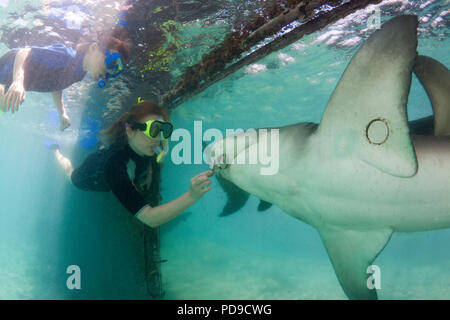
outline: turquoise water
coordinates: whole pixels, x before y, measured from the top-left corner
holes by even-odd
[[[145,298],[142,225],[130,216],[112,194],[82,192],[73,187],[57,169],[53,156],[43,145],[44,139],[60,140],[63,150],[78,166],[90,151],[80,147],[79,142],[86,132],[81,131],[82,116],[88,108],[94,108],[87,100],[102,101],[89,78],[65,91],[65,98],[73,126],[61,134],[50,117],[54,109],[50,95],[29,93],[19,113],[0,115],[0,196],[0,299],[66,299]],[[227,217],[218,217],[226,201],[225,194],[217,182],[213,181],[212,190],[185,213],[162,227],[161,259],[169,260],[162,264],[163,283],[167,299],[345,299],[318,233],[311,227],[291,217],[274,206],[265,212],[257,212],[258,199],[253,196],[239,212]],[[279,126],[308,121],[318,122],[330,96],[347,64],[363,39],[367,38],[373,31],[364,29],[364,14],[360,13],[322,31],[304,38],[292,45],[259,61],[260,68],[241,70],[181,105],[171,115],[175,126],[193,131],[193,121],[201,120],[204,128],[253,128]],[[450,229],[421,233],[395,234],[375,262],[382,269],[380,299],[450,299]],[[448,28],[430,26],[440,13],[449,10],[448,2],[431,1],[435,10],[419,37],[418,53],[431,56],[450,67]],[[207,169],[206,165],[176,165],[166,160],[163,173],[162,202],[175,198],[188,190],[190,177]],[[431,105],[419,82],[414,77],[407,110],[411,120],[431,114]],[[82,273],[82,290],[69,291],[66,287],[66,268],[70,265],[79,265]],[[424,18],[432,10],[423,1],[424,8],[417,8],[413,12]],[[340,25],[342,30],[335,43],[329,43],[328,32],[337,30]],[[391,17],[385,12],[392,9],[387,5],[381,9],[383,22]],[[393,3],[396,14],[409,11]],[[345,40],[353,45],[338,45]],[[0,55],[8,49],[2,46]]]

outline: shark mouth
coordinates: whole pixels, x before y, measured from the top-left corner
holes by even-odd
[[[217,163],[213,160],[211,160],[210,164],[210,168],[212,171],[214,176],[218,174],[222,171],[228,169],[230,166],[230,164],[215,164]]]
[[[209,157],[210,168],[213,172],[214,175],[222,172],[231,167],[231,165],[236,164],[237,158],[242,152],[246,152],[248,148],[252,145],[258,141],[253,141],[248,144],[245,140],[245,135],[241,135],[237,134],[239,135],[230,136],[222,140],[216,142],[207,147],[209,148],[207,153]],[[227,145],[227,151],[223,146]],[[234,152],[226,152],[231,149]]]

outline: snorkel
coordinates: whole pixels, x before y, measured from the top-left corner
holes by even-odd
[[[162,145],[153,147],[153,148],[154,151],[157,155],[156,161],[158,164],[162,162],[164,157],[168,152],[169,148],[169,145],[168,140],[163,140],[162,142],[161,140],[161,144]]]
[[[155,139],[159,136],[161,136],[161,141],[160,145],[152,147],[152,148],[157,155],[156,159],[157,163],[161,163],[165,155],[168,153],[169,147],[168,139],[172,133],[173,127],[169,122],[164,122],[157,120],[151,120],[145,123],[146,129],[141,131],[143,131],[145,135],[151,139]]]
[[[120,53],[114,52],[112,53],[106,50],[105,55],[105,65],[108,71],[105,76],[105,77],[104,81],[103,79],[98,81],[98,87],[103,89],[106,85],[106,81],[110,78],[114,78],[118,77],[121,73],[123,73],[125,68],[122,61],[122,57]]]

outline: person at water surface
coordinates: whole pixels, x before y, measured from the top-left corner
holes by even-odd
[[[101,149],[88,157],[80,167],[74,169],[70,160],[62,155],[58,145],[52,145],[59,164],[74,185],[80,189],[87,191],[112,191],[125,208],[142,222],[152,227],[156,227],[171,220],[179,215],[196,202],[210,189],[212,171],[202,172],[191,179],[189,191],[183,194],[174,200],[159,206],[159,193],[161,165],[161,155],[168,152],[168,139],[172,133],[173,128],[166,111],[156,103],[145,101],[134,106],[126,112],[107,129],[103,131],[104,140],[110,143],[109,147]]]
[[[95,80],[111,73],[113,77],[122,72],[124,63],[128,60],[129,54],[128,44],[112,35],[102,36],[98,42],[85,42],[77,45],[76,50],[61,44],[55,44],[44,47],[37,47],[17,48],[9,51],[0,58],[0,107],[1,111],[14,113],[18,111],[19,107],[25,100],[27,91],[51,92],[59,115],[61,132],[70,126],[70,119],[65,108],[62,91],[75,83],[81,81],[88,72]]]

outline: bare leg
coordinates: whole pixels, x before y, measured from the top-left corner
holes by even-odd
[[[55,151],[55,155],[58,162],[69,180],[71,181],[71,177],[72,173],[74,170],[73,166],[70,160],[62,155],[62,154],[59,149],[56,149]]]
[[[66,111],[64,104],[64,100],[63,98],[62,91],[58,91],[56,92],[52,92],[52,96],[54,101],[56,105],[60,120],[60,130],[62,131],[66,129],[66,128],[70,126],[70,119],[67,114]]]
[[[4,111],[3,108],[3,99],[5,91],[5,86],[1,84],[0,85],[0,111]]]

